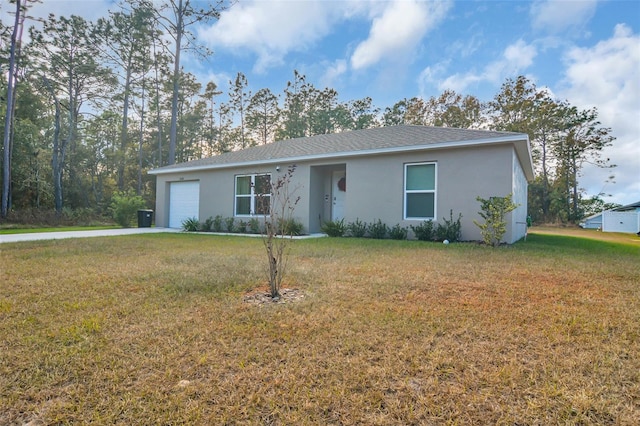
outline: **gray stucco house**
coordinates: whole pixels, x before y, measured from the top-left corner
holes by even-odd
[[[156,226],[178,228],[185,218],[196,217],[201,221],[219,215],[247,221],[257,212],[255,192],[265,181],[274,180],[292,164],[297,165],[291,186],[298,188],[296,194],[301,197],[294,216],[304,224],[306,232],[317,233],[325,221],[343,219],[347,222],[359,220],[370,223],[378,219],[389,225],[415,225],[429,219],[439,221],[453,210],[454,217],[462,213],[462,240],[481,240],[481,235],[473,220],[480,220],[478,197],[504,196],[511,193],[518,208],[508,215],[508,230],[503,240],[510,244],[526,236],[527,186],[534,176],[529,142],[527,134],[478,130],[401,125],[286,140],[202,159],[155,169],[148,173],[157,176]]]

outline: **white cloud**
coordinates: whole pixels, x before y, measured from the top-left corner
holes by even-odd
[[[334,87],[337,79],[346,73],[348,67],[345,59],[339,59],[327,65],[325,72],[320,81],[323,87]]]
[[[407,52],[413,51],[427,33],[442,21],[451,6],[450,2],[434,1],[433,2],[396,0],[388,4],[386,8],[382,11],[381,15],[374,18],[368,38],[357,46],[351,58],[351,66],[356,70],[366,68],[377,63],[386,57],[397,57]]]
[[[504,61],[500,61],[504,64],[504,68],[514,67],[516,69],[524,69],[529,67],[533,62],[533,60],[537,53],[536,48],[532,45],[527,44],[522,40],[518,40],[516,43],[507,47],[504,52]]]
[[[480,33],[471,35],[468,39],[454,41],[448,46],[448,50],[461,58],[465,58],[469,57],[475,53],[480,49],[484,42],[484,36]]]
[[[395,0],[388,2],[354,0],[338,1],[311,0],[307,1],[274,0],[241,2],[222,14],[219,20],[211,26],[200,30],[197,37],[217,49],[221,48],[242,53],[250,52],[257,55],[255,71],[263,71],[270,67],[282,64],[287,54],[294,52],[303,52],[313,47],[333,31],[337,24],[354,19],[364,19],[372,21],[369,37],[355,48],[350,60],[353,69],[362,69],[374,64],[386,57],[396,57],[400,54],[412,51],[422,40],[426,33],[441,21],[451,5],[451,1]]]
[[[207,83],[212,82],[216,84],[218,91],[222,91],[222,97],[226,96],[226,92],[229,88],[230,82],[234,80],[236,76],[225,72],[215,73],[209,71],[205,72],[199,72],[195,73],[197,80],[203,84],[203,91]]]
[[[597,4],[597,0],[574,0],[570,1],[564,0],[545,0],[534,2],[531,7],[530,12],[532,20],[532,25],[535,29],[544,30],[555,34],[568,29],[579,28],[588,22],[593,16],[595,12]]]
[[[281,64],[286,54],[291,51],[303,51],[329,33],[332,22],[344,13],[349,13],[351,9],[337,2],[328,7],[320,1],[291,1],[275,0],[270,2],[262,1],[238,3],[222,14],[218,22],[207,28],[203,28],[199,33],[199,39],[214,47],[254,53],[259,57],[255,66],[257,71],[261,71],[271,66]]]
[[[446,74],[447,70],[450,65],[450,61],[443,61],[432,66],[426,67],[420,74],[417,81],[419,90],[420,96],[427,98],[432,86],[439,86],[442,76]]]
[[[513,44],[506,47],[500,58],[488,64],[479,72],[471,71],[464,73],[457,73],[444,78],[447,67],[446,63],[438,64],[432,67],[428,67],[421,73],[420,80],[420,85],[425,86],[428,84],[437,86],[439,90],[443,91],[447,89],[455,90],[460,93],[465,93],[468,87],[481,82],[487,82],[497,85],[501,84],[506,78],[518,75],[531,66],[537,54],[537,49],[532,45],[527,43],[520,39]]]
[[[640,197],[640,96],[640,34],[634,34],[628,26],[620,24],[615,27],[613,36],[588,48],[572,48],[566,53],[564,60],[567,66],[563,83],[564,87],[559,93],[571,103],[583,109],[597,107],[600,120],[603,126],[612,128],[612,133],[617,139],[612,147],[606,149],[603,154],[619,167],[612,170],[617,184],[608,186],[605,192],[614,192],[613,200],[623,204],[638,201]],[[589,195],[597,194],[611,171],[599,169],[588,165],[584,170],[584,176],[580,182]]]

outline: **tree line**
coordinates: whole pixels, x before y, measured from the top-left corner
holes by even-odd
[[[181,66],[181,53],[206,56],[212,53],[198,43],[190,28],[215,19],[232,4],[222,0],[202,8],[190,0],[128,0],[94,23],[77,16],[51,16],[37,24],[27,16],[32,0],[13,0],[15,25],[0,27],[0,77],[2,125],[4,139],[2,149],[2,218],[6,218],[11,212],[28,209],[48,209],[59,213],[66,209],[87,209],[105,215],[115,194],[129,193],[141,195],[151,203],[154,198],[154,179],[146,174],[149,169],[285,139],[383,126],[406,124],[525,132],[530,138],[537,178],[529,187],[529,211],[535,221],[577,221],[589,212],[589,208],[601,208],[602,201],[597,197],[586,200],[577,182],[584,164],[613,167],[601,152],[614,141],[610,129],[601,125],[596,109],[582,110],[554,97],[524,76],[506,80],[496,95],[488,102],[449,90],[430,98],[405,98],[384,109],[375,106],[370,97],[344,102],[333,88],[318,89],[296,70],[281,94],[264,87],[254,92],[242,71],[224,88],[211,81],[204,84]],[[29,33],[28,42],[22,44],[24,28]]]

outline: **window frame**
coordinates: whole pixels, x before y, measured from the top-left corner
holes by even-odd
[[[271,199],[271,192],[261,194],[256,192],[256,181],[258,177],[268,176],[269,188],[271,183],[272,173],[253,173],[251,174],[239,174],[234,176],[234,217],[249,217],[266,216],[262,213],[256,213],[256,207],[258,196],[267,197],[269,200],[269,211],[266,215],[270,217]],[[250,194],[238,194],[238,179],[250,177]],[[250,201],[249,210],[249,214],[238,213],[238,198],[248,198]]]
[[[433,161],[424,162],[404,163],[404,170],[403,193],[403,220],[417,220],[421,221],[426,220],[435,220],[437,216],[437,189],[438,185],[437,162]],[[407,189],[408,179],[408,171],[411,166],[424,166],[429,165],[433,166],[434,178],[433,189],[425,189],[411,190]],[[433,194],[433,216],[418,217],[408,216],[408,194]]]

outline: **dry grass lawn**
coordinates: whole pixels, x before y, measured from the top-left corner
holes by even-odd
[[[3,244],[0,250],[0,424],[275,424],[379,425],[442,424],[607,424],[640,425],[640,246],[636,240],[604,241],[538,233],[513,246],[493,249],[470,243],[448,245],[418,242],[327,238],[292,242],[287,287],[300,289],[306,297],[293,303],[257,305],[244,302],[244,297],[265,283],[262,242],[258,239],[207,235],[167,234]]]

